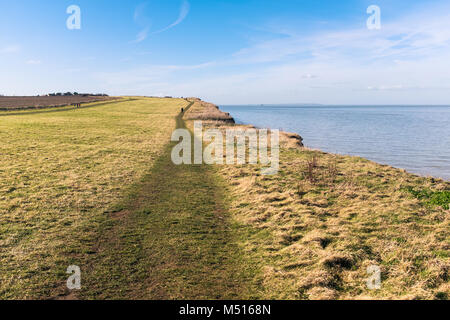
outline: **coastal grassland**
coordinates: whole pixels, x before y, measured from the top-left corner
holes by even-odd
[[[217,166],[217,171],[226,182],[230,212],[235,222],[241,225],[246,232],[239,244],[247,262],[254,267],[256,288],[252,296],[266,299],[450,299],[449,271],[450,229],[449,195],[450,183],[442,180],[417,176],[402,170],[375,163],[362,158],[330,154],[299,147],[299,139],[283,132],[280,137],[281,145],[279,174],[271,176],[261,176],[261,165],[229,165]],[[381,270],[381,290],[368,290],[367,279],[372,275],[367,272],[369,266],[378,266]],[[217,121],[203,121],[204,128],[235,129],[245,127]]]
[[[171,159],[171,152],[174,144],[170,144],[149,172],[122,203],[110,211],[111,223],[104,233],[95,249],[98,254],[89,261],[83,288],[78,294],[78,298],[92,299],[243,299],[251,297],[251,284],[255,277],[252,265],[246,262],[238,244],[245,233],[240,224],[231,221],[225,194],[226,187],[222,178],[215,172],[215,168],[205,165],[174,165]]]
[[[67,278],[66,270],[69,265],[88,260],[90,255],[94,255],[93,245],[98,241],[99,233],[108,218],[105,212],[121,200],[124,193],[149,170],[170,140],[171,133],[175,126],[174,116],[188,103],[181,99],[161,99],[139,98],[133,101],[113,102],[90,108],[57,112],[32,112],[0,117],[0,216],[0,299],[25,298],[45,298],[50,296],[62,286]]]
[[[450,229],[448,205],[450,182],[421,177],[359,158],[334,155],[302,148],[300,136],[283,133],[279,175],[261,177],[260,166],[240,166],[174,165],[170,158],[174,143],[170,143],[171,130],[186,127],[183,118],[207,120],[204,127],[239,128],[213,105],[190,99],[160,99],[135,97],[125,101],[93,105],[88,108],[73,110],[68,109],[0,115],[0,259],[0,298],[113,299],[358,299],[449,299],[449,267]],[[82,270],[82,290],[69,292],[65,286],[68,265],[79,265]],[[382,273],[382,290],[368,290],[366,268],[372,265],[380,266]],[[185,114],[179,114],[180,108],[188,108]]]
[[[232,196],[231,212],[237,221],[253,228],[245,242],[240,245],[250,258],[262,271],[260,297],[272,299],[448,299],[450,294],[449,275],[450,224],[448,204],[436,203],[417,198],[408,191],[412,189],[429,190],[434,194],[449,194],[450,183],[435,179],[416,176],[401,170],[377,164],[361,158],[328,154],[319,151],[282,148],[279,175],[261,176],[256,166],[224,166],[221,171],[222,175],[228,182]],[[380,266],[382,274],[382,289],[370,291],[365,284],[369,276],[366,269],[372,265]]]
[[[234,119],[227,113],[222,112],[217,106],[211,103],[205,102],[199,99],[195,98],[188,98],[187,100],[193,103],[192,107],[186,112],[183,118],[186,120],[194,120],[211,121],[215,121],[230,122],[234,123]]]

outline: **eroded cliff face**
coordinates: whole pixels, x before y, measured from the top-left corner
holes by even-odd
[[[280,142],[285,145],[284,146],[284,147],[291,148],[303,148],[304,146],[303,142],[303,138],[299,135],[295,133],[291,133],[282,131],[280,133]]]
[[[192,120],[215,121],[219,121],[230,124],[234,124],[236,122],[231,115],[220,110],[218,106],[209,102],[205,102],[198,98],[187,98],[186,100],[194,103],[194,104],[185,115],[184,118],[186,120]]]
[[[219,107],[215,104],[203,101],[201,99],[192,97],[186,99],[187,101],[194,102],[194,104],[184,116],[184,120],[200,120],[208,122],[207,124],[219,127],[228,127],[230,126],[244,128],[256,128],[251,125],[236,125],[233,117],[228,113],[221,111]],[[304,148],[303,139],[299,134],[280,131],[280,141],[281,147],[290,148]]]

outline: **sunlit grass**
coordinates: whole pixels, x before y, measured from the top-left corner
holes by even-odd
[[[280,170],[276,176],[261,176],[261,167],[252,165],[232,166],[220,166],[220,173],[227,183],[230,194],[231,211],[235,220],[248,228],[248,235],[242,239],[241,246],[249,262],[261,272],[254,281],[261,284],[256,295],[264,299],[437,299],[448,298],[450,289],[448,280],[450,233],[450,223],[447,196],[450,191],[450,183],[435,179],[417,176],[404,171],[356,157],[334,155],[304,148],[294,147],[295,143],[281,141]],[[372,265],[380,266],[382,273],[382,290],[368,290],[366,283],[368,277],[367,268]],[[417,199],[411,195],[411,190],[416,190]],[[230,124],[222,124],[222,129],[229,128]],[[221,126],[218,122],[209,124],[215,127]]]
[[[27,298],[46,297],[66,278],[65,271],[70,264],[76,264],[76,257],[90,254],[91,246],[97,235],[98,228],[105,218],[104,212],[119,200],[130,185],[140,178],[152,165],[170,139],[170,135],[175,125],[174,117],[187,102],[180,99],[141,99],[137,101],[107,104],[92,108],[61,112],[48,112],[36,114],[0,117],[0,229],[0,298]]]

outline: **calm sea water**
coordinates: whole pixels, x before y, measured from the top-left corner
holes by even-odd
[[[303,138],[306,146],[334,153],[360,156],[381,163],[404,169],[417,174],[434,176],[450,180],[450,106],[295,106],[277,106],[265,105],[263,106],[221,106],[222,110],[228,112],[240,123],[252,124],[258,127],[279,129],[300,134]]]

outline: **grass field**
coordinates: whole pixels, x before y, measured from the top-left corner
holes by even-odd
[[[174,143],[168,145],[149,173],[135,186],[124,200],[109,212],[110,220],[103,230],[98,243],[95,247],[96,254],[86,262],[87,270],[84,287],[78,294],[76,298],[91,299],[239,299],[250,298],[257,270],[246,261],[239,245],[247,233],[246,228],[232,219],[230,215],[227,201],[226,186],[214,168],[206,165],[176,166],[171,162],[171,153]],[[185,126],[180,116],[177,120],[179,129]]]
[[[356,157],[335,156],[316,151],[284,149],[281,154],[281,172],[274,176],[260,176],[258,168],[246,166],[225,166],[221,172],[234,196],[230,210],[237,221],[253,227],[253,231],[242,245],[249,258],[262,269],[261,278],[264,298],[275,299],[448,299],[450,292],[449,280],[450,220],[447,201],[437,205],[415,197],[406,190],[411,187],[432,190],[438,194],[450,194],[450,183],[415,176],[400,170],[381,165]],[[381,290],[369,290],[366,284],[368,277],[367,268],[372,265],[381,267],[382,285]],[[312,182],[308,179],[308,163],[315,156],[318,165],[313,169],[316,180]]]
[[[301,148],[298,139],[282,140],[280,174],[262,177],[258,166],[175,166],[170,159],[172,147],[170,136],[175,127],[185,127],[184,117],[193,120],[197,117],[213,120],[210,125],[223,129],[234,125],[216,120],[223,118],[212,105],[196,103],[183,115],[179,110],[192,105],[184,99],[136,98],[119,102],[94,104],[78,110],[67,109],[0,115],[0,253],[0,299],[248,299],[449,299],[450,235],[449,203],[450,183],[422,177],[355,157],[338,156]],[[82,271],[82,290],[70,292],[65,286],[68,265],[79,265]],[[371,265],[380,266],[382,273],[382,290],[368,290],[366,268]]]
[[[175,124],[174,117],[187,102],[183,100],[141,99],[120,103],[113,103],[85,109],[60,112],[35,113],[1,117],[0,122],[0,227],[0,298],[48,298],[64,283],[66,268],[92,253],[92,244],[97,241],[99,228],[104,224],[108,209],[123,198],[124,193],[149,170],[168,142]]]
[[[0,111],[17,110],[32,109],[51,108],[64,106],[69,105],[76,103],[81,103],[86,104],[101,101],[106,101],[115,99],[117,98],[105,96],[95,96],[75,95],[70,96],[33,96],[29,97],[11,96],[0,96]]]

